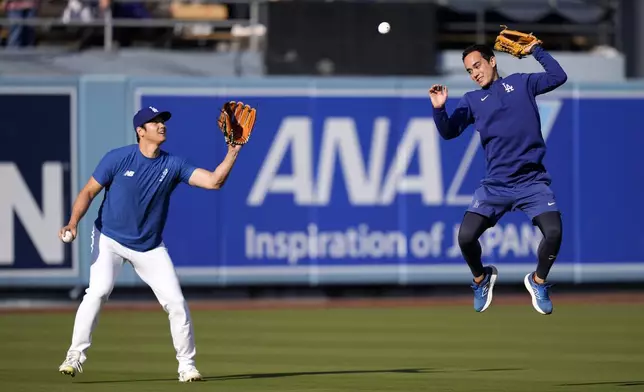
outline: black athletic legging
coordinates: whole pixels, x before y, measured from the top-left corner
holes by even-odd
[[[546,212],[534,218],[533,222],[541,230],[543,237],[538,248],[538,263],[536,271],[537,277],[545,280],[547,277],[560,249],[562,237],[562,224],[560,212],[550,212]],[[490,227],[490,222],[488,218],[478,214],[467,211],[464,217],[458,233],[458,241],[462,254],[471,270],[474,277],[478,277],[484,274],[481,258],[482,251],[479,241],[480,236]]]

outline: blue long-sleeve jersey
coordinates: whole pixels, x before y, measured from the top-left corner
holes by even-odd
[[[472,123],[480,135],[481,143],[486,155],[486,177],[482,180],[482,184],[518,186],[534,179],[541,179],[550,182],[550,176],[542,162],[546,151],[546,146],[541,131],[541,122],[535,96],[549,92],[565,83],[568,77],[557,61],[540,46],[533,48],[533,56],[543,67],[546,72],[536,73],[516,73],[496,80],[488,87],[466,93],[450,117],[445,108],[434,109],[433,117],[438,130],[444,139],[451,139],[460,135]]]

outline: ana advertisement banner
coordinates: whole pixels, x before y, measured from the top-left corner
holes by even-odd
[[[180,186],[173,197],[165,240],[182,276],[212,282],[384,282],[397,283],[463,281],[470,276],[455,239],[463,214],[485,172],[485,161],[477,132],[470,128],[459,138],[445,142],[437,132],[426,92],[294,89],[284,90],[229,89],[225,90],[175,88],[137,91],[137,104],[172,111],[166,150],[184,156],[199,166],[213,170],[227,151],[215,121],[222,103],[229,99],[241,100],[259,109],[257,126],[249,144],[244,147],[225,187],[218,192]],[[640,172],[644,162],[640,149],[643,133],[636,130],[644,100],[640,97],[566,92],[539,97],[543,134],[549,148],[545,163],[553,178],[552,187],[563,216],[564,240],[553,276],[563,280],[581,280],[599,276],[642,274],[644,255],[641,202],[638,198],[644,188]],[[541,233],[521,211],[511,212],[482,236],[485,263],[495,263],[507,278],[517,280],[534,269]],[[461,94],[455,92],[447,103],[451,111]]]

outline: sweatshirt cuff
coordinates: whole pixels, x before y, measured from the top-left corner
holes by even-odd
[[[445,111],[445,106],[444,106],[440,108],[431,107],[433,108],[433,113],[436,114],[441,113]]]

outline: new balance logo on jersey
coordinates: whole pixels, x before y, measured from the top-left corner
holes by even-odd
[[[129,177],[133,177],[135,173],[134,171],[129,170],[124,173],[124,176]]]
[[[505,83],[502,83],[503,87],[504,87],[506,92],[509,93],[513,91],[514,91],[514,90],[513,86],[509,85]]]

